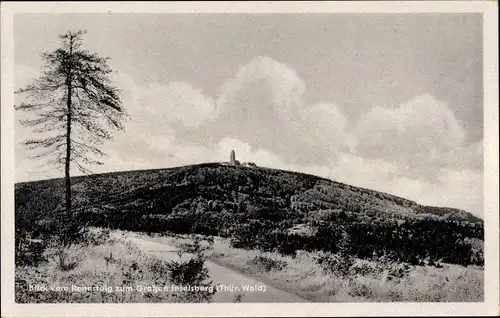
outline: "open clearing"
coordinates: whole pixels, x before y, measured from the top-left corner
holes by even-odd
[[[444,264],[439,268],[432,266],[410,266],[408,271],[402,275],[391,277],[387,270],[381,272],[380,268],[387,268],[383,262],[357,259],[353,267],[366,269],[345,277],[341,277],[331,273],[326,273],[316,261],[317,253],[300,251],[296,257],[284,256],[275,253],[247,250],[231,247],[227,240],[216,236],[207,262],[219,264],[220,268],[228,268],[283,290],[296,294],[305,299],[315,302],[385,302],[396,301],[419,302],[471,302],[484,301],[484,269],[474,266],[465,267],[451,264]],[[192,243],[192,238],[185,235],[161,236],[157,235],[151,236],[133,233],[133,236],[165,244],[171,247],[181,248]],[[283,268],[263,269],[264,264],[252,262],[262,258],[286,264]]]
[[[229,287],[225,290],[220,290],[216,292],[212,299],[213,302],[232,302],[237,295],[241,295],[241,302],[306,302],[307,300],[291,293],[283,291],[237,272],[217,264],[209,260],[204,263],[209,272],[210,277],[214,285],[221,285]],[[163,260],[168,261],[178,260],[178,254],[179,248],[163,243],[156,242],[128,234],[127,238],[143,251],[151,254]],[[257,287],[260,286],[265,286],[265,291],[244,291],[243,289],[249,287]],[[182,255],[187,258],[193,256],[187,252]]]

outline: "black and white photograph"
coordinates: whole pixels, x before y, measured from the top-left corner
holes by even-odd
[[[10,15],[10,59],[6,59],[2,40],[2,250],[8,234],[12,260],[10,299],[17,305],[46,304],[143,304],[230,304],[236,306],[276,303],[284,305],[331,304],[408,303],[483,304],[485,312],[498,311],[498,241],[498,191],[498,164],[498,99],[488,97],[487,65],[499,62],[486,59],[485,31],[485,8],[498,10],[496,5],[470,12],[447,11],[389,12],[310,12],[303,2],[304,11],[234,12],[211,12],[207,2],[190,12],[99,10],[92,12],[63,11],[17,12]],[[5,90],[4,65],[11,67],[9,90]],[[6,234],[4,215],[8,214],[13,228]],[[493,168],[488,156],[497,156]],[[2,259],[2,278],[6,275]]]

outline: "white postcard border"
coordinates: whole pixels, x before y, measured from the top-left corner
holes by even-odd
[[[127,317],[146,316],[151,317],[172,316],[361,316],[430,315],[454,315],[461,316],[494,315],[499,313],[499,167],[498,64],[498,5],[496,1],[480,1],[364,2],[316,2],[102,2],[16,2],[2,3],[1,92],[1,168],[2,274],[2,316],[9,317]],[[485,231],[485,298],[483,303],[361,303],[263,304],[46,304],[14,304],[14,243],[14,139],[13,104],[14,61],[13,38],[13,17],[15,13],[110,13],[118,13],[300,13],[418,13],[477,12],[483,14],[484,77],[484,209]]]

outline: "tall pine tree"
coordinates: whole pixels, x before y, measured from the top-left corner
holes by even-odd
[[[65,187],[65,217],[59,217],[63,231],[58,234],[63,241],[70,242],[80,230],[78,223],[73,221],[71,182],[71,168],[73,164],[82,172],[89,173],[89,166],[102,164],[99,158],[105,155],[97,146],[112,138],[110,130],[123,129],[123,122],[127,116],[120,99],[119,91],[113,84],[111,78],[112,71],[108,64],[108,58],[102,58],[96,54],[82,48],[84,31],[72,32],[70,31],[59,36],[61,40],[61,46],[53,52],[41,54],[45,64],[43,72],[33,83],[15,92],[23,95],[25,101],[15,106],[16,110],[28,112],[31,118],[21,121],[24,126],[31,127],[37,138],[25,140],[24,144],[31,150],[42,150],[31,159],[48,159],[44,164],[64,169]]]

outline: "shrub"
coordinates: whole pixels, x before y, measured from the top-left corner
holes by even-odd
[[[397,279],[401,279],[409,275],[410,271],[410,267],[408,264],[402,263],[400,264],[390,264],[388,271],[388,275],[387,279],[390,280]]]
[[[248,264],[254,266],[260,270],[266,272],[268,272],[272,270],[276,270],[279,271],[285,268],[287,264],[285,261],[281,260],[276,260],[266,256],[257,256],[252,259],[248,261]]]
[[[15,242],[16,240],[15,253],[15,266],[35,266],[47,260],[44,255],[44,251],[46,247],[45,241],[41,240],[33,240],[29,238],[26,234],[22,235],[16,233]]]
[[[123,282],[122,280],[123,285],[130,285],[138,281],[142,280],[143,272],[143,270],[141,269],[136,261],[132,261],[128,266],[122,266],[121,270],[122,272],[123,278]]]
[[[244,294],[236,294],[232,301],[234,303],[240,303],[242,301],[243,295]]]
[[[47,259],[55,262],[58,268],[63,271],[68,271],[76,268],[83,259],[84,246],[75,244],[68,246],[62,245],[58,245],[58,241],[51,241],[44,254],[45,254]]]
[[[382,274],[382,273],[384,269],[382,265],[380,263],[376,262],[372,262],[370,263],[362,263],[353,265],[350,269],[352,275],[367,276],[376,276]]]
[[[203,238],[198,235],[193,234],[189,237],[194,241],[192,242],[185,243],[181,245],[182,250],[186,251],[187,253],[191,253],[196,255],[201,253],[203,257],[206,257],[205,253],[213,247],[214,241],[213,237],[211,237]],[[203,246],[200,244],[204,241],[208,242],[208,246]]]
[[[34,267],[30,267],[19,267],[15,269],[15,286],[14,295],[16,303],[36,303],[59,302],[64,302],[65,293],[57,292],[48,289],[47,291],[41,291],[33,290],[28,287],[31,285],[37,285],[46,286],[50,285],[50,278],[47,268],[42,267],[41,269]]]
[[[354,258],[346,254],[334,254],[327,252],[319,252],[316,260],[317,264],[321,266],[325,273],[332,274],[342,277],[347,277],[350,273],[351,266],[354,264]]]
[[[95,246],[107,243],[110,239],[110,230],[108,229],[92,229],[85,232],[82,237],[82,240],[86,245]]]
[[[182,260],[183,252],[178,252],[179,261],[169,261],[166,265],[168,280],[175,285],[194,289],[180,292],[174,295],[182,302],[210,302],[215,292],[215,290],[213,286],[208,273],[208,269],[204,266],[205,258],[203,254],[203,248],[200,244],[200,240],[195,240],[192,249],[195,255],[188,260]]]
[[[350,282],[350,285],[348,290],[348,294],[351,296],[356,297],[360,297],[366,299],[373,299],[375,295],[375,294],[374,290],[365,284],[366,283],[355,281],[354,280]]]
[[[256,222],[251,222],[247,224],[240,224],[234,227],[231,234],[231,246],[237,248],[248,249],[246,250],[257,248],[258,246],[258,238],[259,234],[261,234],[263,230],[260,224]]]

